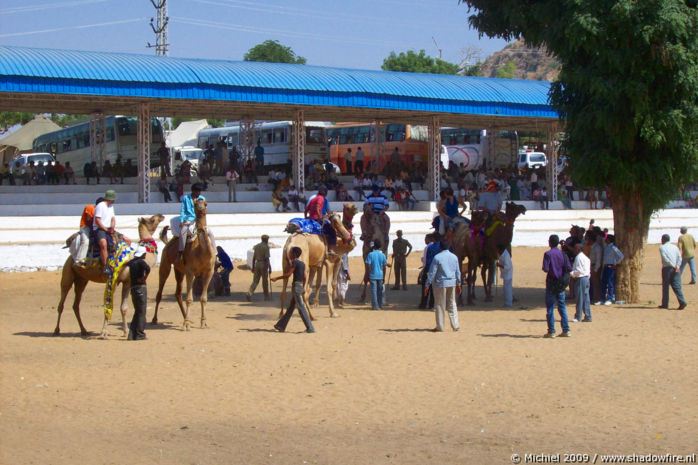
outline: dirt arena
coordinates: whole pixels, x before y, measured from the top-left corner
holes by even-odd
[[[251,304],[242,297],[252,278],[248,270],[233,271],[233,296],[209,301],[208,329],[183,332],[171,275],[158,327],[147,326],[148,341],[130,342],[121,337],[119,311],[114,314],[108,340],[81,337],[69,305],[62,318],[62,337],[53,337],[60,272],[0,273],[0,464],[336,464],[511,463],[512,454],[580,454],[692,454],[698,451],[698,294],[696,286],[683,285],[690,306],[683,311],[657,310],[661,291],[658,246],[648,246],[642,279],[642,305],[592,307],[593,323],[572,323],[572,339],[543,339],[546,328],[543,298],[542,248],[514,249],[514,285],[522,309],[504,310],[501,287],[494,303],[460,309],[461,332],[432,333],[434,312],[418,310],[417,269],[421,252],[409,257],[409,291],[388,291],[389,309],[375,312],[357,303],[360,286],[353,283],[340,319],[331,319],[325,306],[316,313],[316,334],[304,334],[301,320],[294,316],[285,335],[271,331],[278,309],[280,283],[273,284],[273,306],[261,301],[261,288]],[[102,285],[89,284],[81,311],[88,330],[100,332]],[[155,271],[150,277],[148,319],[152,317],[158,277]],[[360,279],[361,260],[351,259],[352,278]],[[197,327],[200,309],[193,310]],[[671,307],[678,306],[672,293]]]

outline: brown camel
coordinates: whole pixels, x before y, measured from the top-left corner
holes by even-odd
[[[492,225],[488,227],[483,247],[481,251],[482,277],[486,295],[486,301],[492,301],[492,293],[491,289],[496,271],[496,262],[498,259],[497,245],[503,244],[511,255],[511,244],[513,237],[514,222],[520,214],[525,214],[526,210],[525,206],[516,204],[512,202],[507,202],[505,210],[504,218],[497,218],[493,221]]]
[[[360,298],[360,302],[365,302],[367,287],[369,280],[369,270],[368,266],[365,262],[367,256],[372,250],[372,242],[378,239],[381,243],[381,249],[387,258],[387,253],[389,242],[389,236],[390,220],[386,212],[381,215],[376,215],[370,205],[365,205],[361,221],[362,234],[360,239],[363,241],[362,254],[364,265],[364,275],[362,279],[362,293]],[[382,220],[387,223],[383,224]]]
[[[91,267],[83,267],[75,265],[71,255],[63,265],[61,280],[61,297],[57,308],[58,314],[57,324],[53,334],[60,335],[60,321],[66,299],[71,287],[74,287],[75,295],[73,309],[80,327],[81,335],[86,337],[88,333],[82,322],[79,308],[82,295],[88,282],[107,283],[107,275],[103,274],[101,265],[98,260]],[[163,215],[158,214],[148,218],[138,218],[139,245],[145,246],[149,251],[146,255],[146,260],[150,266],[154,266],[157,256],[157,248],[153,239],[153,235],[157,227],[164,219]],[[125,316],[130,285],[130,275],[128,267],[123,267],[115,284],[122,284],[122,297],[120,309],[122,317],[122,324],[123,336],[126,337],[128,333]],[[101,336],[106,337],[108,320],[105,315]]]
[[[464,222],[459,223],[453,235],[453,241],[454,253],[458,257],[461,270],[463,267],[463,262],[467,257],[467,272],[462,273],[462,279],[466,282],[467,288],[467,304],[472,306],[475,296],[474,292],[477,276],[477,269],[480,263],[481,257],[481,242],[483,239],[480,233],[485,223],[487,215],[482,211],[473,211],[472,218],[470,226]]]
[[[335,254],[327,254],[327,242],[325,236],[314,234],[293,233],[287,240],[284,246],[282,261],[283,273],[286,274],[291,264],[291,248],[300,247],[302,251],[301,259],[306,265],[306,287],[304,291],[305,302],[309,304],[309,285],[316,277],[315,295],[313,301],[314,306],[317,310],[319,303],[319,297],[322,281],[322,271],[324,267],[330,313],[333,318],[340,316],[334,309],[334,295],[336,291],[337,277],[342,255],[351,251],[356,244],[352,237],[350,232],[353,227],[352,220],[358,210],[354,204],[346,202],[343,206],[343,215],[341,219],[338,213],[331,214],[328,218],[337,235],[338,240],[335,249]],[[281,306],[280,317],[285,312],[285,299],[288,280],[284,280],[281,296]],[[306,305],[311,319],[315,319],[311,311],[310,305]]]
[[[197,199],[194,203],[196,234],[194,240],[187,243],[183,252],[183,260],[176,263],[179,239],[174,237],[167,243],[167,227],[163,228],[161,235],[161,240],[166,243],[162,256],[159,271],[159,285],[156,297],[156,305],[152,324],[158,324],[157,315],[162,296],[164,286],[169,276],[172,266],[174,266],[176,283],[175,296],[183,317],[183,329],[188,331],[192,323],[189,317],[190,306],[193,300],[193,283],[196,276],[202,275],[202,292],[200,297],[201,311],[201,328],[207,327],[205,313],[205,309],[208,298],[208,287],[213,275],[216,257],[216,251],[213,247],[207,231],[206,212],[207,202],[202,199]],[[185,276],[187,288],[186,308],[182,298],[182,281]]]

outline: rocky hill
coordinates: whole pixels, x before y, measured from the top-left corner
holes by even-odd
[[[508,45],[500,51],[496,52],[485,60],[481,65],[481,76],[488,77],[498,77],[498,71],[500,77],[534,80],[540,80],[551,81],[556,79],[559,71],[559,62],[554,58],[548,55],[545,49],[541,48],[528,48],[521,39]]]

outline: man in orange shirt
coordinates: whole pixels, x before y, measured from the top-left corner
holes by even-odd
[[[99,197],[94,204],[85,205],[81,217],[79,234],[78,236],[71,245],[71,250],[73,253],[73,259],[76,264],[80,265],[84,264],[89,248],[89,239],[93,224],[95,209],[96,204],[104,200],[104,197]]]

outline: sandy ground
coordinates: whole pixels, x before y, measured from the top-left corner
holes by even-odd
[[[174,301],[172,275],[158,326],[147,328],[148,341],[130,342],[121,338],[119,311],[111,322],[109,340],[79,337],[77,322],[69,308],[63,316],[61,337],[53,337],[60,272],[0,273],[0,464],[142,463],[147,464],[251,464],[509,463],[512,454],[568,453],[593,454],[667,453],[692,454],[698,451],[698,339],[698,294],[696,286],[683,286],[690,305],[685,311],[659,311],[660,282],[657,246],[649,246],[642,280],[642,305],[593,307],[593,324],[573,323],[571,339],[542,339],[545,329],[541,264],[543,248],[514,249],[515,292],[525,309],[504,310],[501,287],[494,303],[460,309],[461,332],[432,333],[434,312],[416,310],[418,253],[409,259],[409,291],[388,291],[389,309],[378,313],[356,303],[361,288],[352,284],[348,306],[337,320],[329,318],[326,306],[317,311],[316,334],[304,334],[301,320],[294,316],[285,335],[272,331],[281,284],[274,284],[274,306],[265,305],[258,293],[250,304],[242,296],[251,279],[251,272],[237,269],[232,276],[234,295],[210,301],[207,310],[209,329],[181,330],[181,317]],[[101,285],[88,285],[81,313],[89,330],[101,329]],[[158,275],[154,272],[149,283],[149,319],[153,310]],[[351,260],[353,277],[360,278],[360,261]]]

